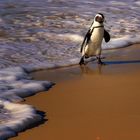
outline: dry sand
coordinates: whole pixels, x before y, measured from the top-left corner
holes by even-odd
[[[94,62],[89,63],[86,67],[75,66],[73,67],[54,70],[51,70],[36,72],[32,74],[36,79],[47,79],[56,82],[55,86],[47,92],[43,92],[40,94],[27,98],[25,103],[30,104],[34,106],[38,109],[45,112],[47,116],[48,121],[41,125],[28,130],[26,132],[20,133],[18,137],[11,138],[11,140],[75,140],[139,140],[140,138],[140,45],[135,45],[128,48],[119,49],[112,52],[111,50],[109,54],[103,53],[108,58],[104,60],[108,65],[104,66],[99,66]]]

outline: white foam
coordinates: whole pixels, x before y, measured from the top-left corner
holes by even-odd
[[[3,121],[0,121],[0,140],[4,140],[10,137],[16,136],[17,133],[24,130],[29,127],[29,126],[42,120],[42,117],[40,115],[36,114],[36,112],[34,108],[28,105],[18,104],[7,101],[1,99],[0,101],[0,105],[4,107],[2,109],[2,107],[0,108],[1,110],[4,109],[5,111],[1,113],[0,114],[0,119]],[[1,119],[1,116],[3,116],[3,119]],[[8,119],[7,117],[8,115]]]
[[[80,42],[84,39],[83,38],[81,35],[75,34],[66,33],[64,34],[59,34],[58,37],[63,38],[65,40],[69,40],[75,42]]]
[[[31,72],[41,70],[47,69],[51,69],[65,67],[75,65],[77,65],[79,61],[79,57],[70,59],[59,61],[57,63],[53,63],[49,64],[50,63],[46,63],[42,62],[44,63],[40,63],[36,65],[34,65],[32,64],[23,66],[25,70],[26,68],[26,71]]]
[[[12,102],[18,102],[24,100],[23,98],[30,96],[37,93],[41,91],[48,90],[53,84],[53,83],[46,81],[41,81],[31,80],[31,79],[24,69],[20,67],[10,67],[12,68],[8,68],[0,70],[0,140],[3,140],[16,135],[17,133],[31,126],[31,124],[37,123],[37,122],[42,120],[44,118],[43,117],[36,113],[35,109],[32,107],[28,105],[26,105],[14,103]]]
[[[24,65],[23,67],[26,71],[30,72],[40,70],[46,69],[50,69],[64,67],[75,65],[77,65],[79,62],[80,56],[80,47],[82,46],[78,45],[80,46],[75,50],[79,56],[77,57],[76,57],[69,59],[66,60],[66,59],[52,63],[44,63],[46,62],[39,63],[35,65],[34,64]],[[114,49],[126,47],[133,44],[140,43],[140,35],[134,35],[136,36],[132,35],[134,36],[125,36],[121,38],[117,38],[111,39],[109,43],[105,43],[103,40],[102,49],[106,50],[110,49]],[[82,41],[84,37],[81,37],[79,41],[79,45],[80,44],[81,44],[81,39]],[[89,60],[90,62],[90,59]]]
[[[126,47],[133,44],[140,43],[140,36],[138,35],[136,36],[126,36],[122,38],[111,39],[109,43],[107,43],[103,42],[103,44],[102,48],[105,49],[113,49]]]
[[[137,4],[139,7],[140,5],[140,1],[137,1],[133,3]]]
[[[128,4],[124,2],[112,1],[108,2],[112,5],[114,5],[125,6],[129,5]]]

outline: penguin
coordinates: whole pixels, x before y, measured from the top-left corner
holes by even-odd
[[[101,48],[103,37],[106,43],[110,41],[110,35],[104,28],[104,24],[105,18],[103,14],[101,13],[97,13],[94,18],[94,20],[91,25],[88,31],[85,36],[81,46],[80,52],[82,53],[82,56],[79,63],[80,65],[84,64],[85,66],[85,61],[83,61],[87,58],[94,56],[96,56],[97,60],[98,60],[98,64],[104,64],[101,60],[101,54],[102,48]]]

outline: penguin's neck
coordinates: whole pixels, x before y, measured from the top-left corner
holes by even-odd
[[[93,26],[93,28],[100,26],[103,26],[103,23],[101,23],[94,21]]]
[[[105,25],[102,23],[101,23],[94,21],[94,22],[90,29],[92,30],[93,28],[100,27],[101,25],[101,27]]]

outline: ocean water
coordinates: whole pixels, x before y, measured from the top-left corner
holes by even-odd
[[[30,96],[40,91],[49,89],[54,84],[47,81],[35,81],[30,78],[27,73],[35,70],[60,67],[77,64],[81,55],[79,52],[82,41],[96,13],[100,12],[104,14],[106,19],[105,27],[111,35],[111,41],[108,43],[103,43],[103,49],[112,49],[124,47],[137,43],[140,43],[140,4],[139,0],[67,0],[0,0],[0,76],[0,140],[5,139],[14,135],[29,126],[28,120],[33,123],[41,119],[33,107],[27,105],[23,105],[15,103],[24,100],[23,98]],[[23,107],[23,112],[18,111],[18,107]],[[15,117],[18,114],[20,120],[16,123],[17,118]],[[26,117],[26,113],[29,113],[30,118]],[[39,119],[34,119],[34,114]],[[10,108],[9,106],[14,106]],[[13,111],[17,110],[17,112]]]
[[[84,36],[93,20],[96,13],[101,12],[105,15],[106,19],[105,27],[109,32],[111,34],[112,40],[110,43],[102,45],[104,46],[102,47],[108,49],[126,46],[133,43],[139,42],[140,38],[140,32],[139,34],[140,26],[139,22],[140,20],[140,4],[139,0],[99,0],[75,0],[77,1],[71,0],[39,0],[1,0],[0,3],[0,64],[1,62],[0,68],[4,68],[4,67],[34,64],[35,65],[40,65],[46,63],[52,64],[52,63],[56,64],[65,60],[64,63],[74,58],[79,58],[80,56],[79,49]],[[124,40],[121,39],[114,42],[114,38],[121,38],[125,36]],[[134,39],[137,38],[137,40]]]

